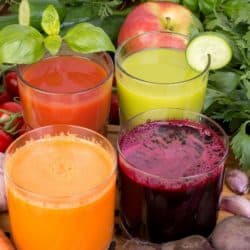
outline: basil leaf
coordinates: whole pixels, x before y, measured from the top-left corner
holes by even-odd
[[[90,53],[104,51],[115,51],[115,48],[107,34],[100,28],[88,23],[80,23],[73,27],[74,28],[69,29],[64,38],[69,47],[73,50],[77,52],[84,53]]]
[[[28,0],[22,0],[19,6],[19,16],[18,14],[19,24],[22,25],[28,25],[26,26],[30,25],[30,9]]]
[[[58,35],[60,30],[60,22],[58,13],[54,6],[50,4],[43,12],[41,25],[44,31],[49,35]]]
[[[16,24],[12,24],[14,25],[9,25],[4,28],[0,31],[0,63],[19,64],[29,64],[39,60],[43,57],[45,51],[43,43],[43,37],[37,30],[30,26],[23,26]]]
[[[58,35],[49,35],[51,36],[47,36],[44,40],[44,43],[46,48],[50,53],[52,55],[56,55],[59,50],[61,46],[62,40],[62,38]]]

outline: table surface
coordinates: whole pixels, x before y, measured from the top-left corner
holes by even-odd
[[[119,126],[109,125],[108,124],[107,131],[107,136],[108,138],[114,146],[115,148],[116,146],[116,140],[117,134],[119,131]],[[0,228],[1,228],[6,232],[10,232],[10,227],[9,222],[8,213],[0,213]],[[122,250],[122,246],[125,242],[126,238],[120,234],[119,235],[115,235],[114,239],[116,243],[116,250]],[[236,161],[231,153],[228,158],[226,164],[226,168],[238,168],[239,166],[238,162]],[[232,214],[223,211],[219,211],[218,221],[220,221],[225,218],[232,215]],[[234,194],[224,185],[223,189],[222,196],[226,196]],[[116,221],[116,231],[120,231],[119,228],[119,219],[117,216]],[[250,201],[250,193],[244,196],[247,197]]]

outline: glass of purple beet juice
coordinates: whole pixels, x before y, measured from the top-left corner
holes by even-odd
[[[145,112],[133,117],[122,127],[118,137],[118,150],[121,224],[129,236],[138,238],[142,240],[158,243],[176,240],[189,235],[196,234],[207,236],[212,232],[217,220],[218,204],[223,185],[224,165],[228,152],[228,137],[220,126],[209,118],[199,113],[178,109],[164,108]]]

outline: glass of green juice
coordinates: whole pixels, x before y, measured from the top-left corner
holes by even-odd
[[[122,123],[135,115],[148,110],[158,108],[180,108],[198,112],[202,111],[207,84],[208,75],[210,63],[210,58],[208,55],[207,64],[202,72],[198,72],[194,70],[188,65],[185,54],[187,43],[188,45],[188,37],[177,33],[161,31],[150,31],[131,37],[118,47],[115,57],[116,77],[117,87],[120,109],[120,118]]]

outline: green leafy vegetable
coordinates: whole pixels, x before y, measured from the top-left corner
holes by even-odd
[[[62,43],[62,39],[60,35],[58,35],[60,31],[60,21],[59,16],[54,6],[52,5],[48,5],[48,7],[44,10],[41,23],[43,30],[49,35],[45,38],[44,42],[45,48],[53,55],[57,54],[60,48]]]
[[[28,64],[37,61],[43,57],[45,51],[43,43],[43,37],[37,30],[32,27],[28,26],[24,26],[15,24],[4,27],[0,32],[0,63],[19,64]]]
[[[234,136],[231,142],[232,148],[236,158],[240,160],[240,162],[246,170],[247,169],[248,169],[250,165],[250,136],[247,132],[247,126],[249,126],[250,124],[250,120],[246,120],[241,126],[238,133]]]
[[[19,6],[19,14],[18,18],[20,26],[21,25],[28,25],[26,26],[30,25],[30,9],[28,0],[22,0]]]
[[[45,46],[48,51],[49,51],[51,55],[56,55],[60,49],[61,47],[62,42],[62,38],[58,35],[51,35],[47,37],[46,37],[44,41]]]
[[[121,5],[123,1],[121,0],[94,0],[96,1],[90,0],[61,0],[62,3],[69,6],[83,6],[87,8],[91,8],[91,11],[94,13],[95,17],[105,18],[106,17],[115,14],[114,12],[117,12],[117,7]]]
[[[219,71],[211,73],[209,77],[210,81],[216,89],[224,93],[229,93],[236,89],[240,81],[240,75],[234,72],[228,71],[230,72],[222,71]]]
[[[48,36],[44,37],[38,30],[30,26],[17,24],[9,25],[0,30],[0,65],[6,64],[28,64],[36,62],[43,57],[46,49],[53,55],[57,54],[61,47],[62,41],[64,40],[72,50],[82,53],[88,53],[104,51],[115,51],[115,48],[110,39],[103,29],[100,28],[88,23],[81,23],[68,30],[64,38],[59,35],[60,31],[60,19],[56,9],[53,5],[49,5],[42,13],[42,18],[41,25],[43,29]],[[22,4],[27,3],[27,0],[22,0]],[[20,11],[25,10],[20,7]],[[23,24],[28,24],[24,22]]]
[[[102,29],[91,24],[87,23],[81,23],[68,30],[64,38],[70,48],[76,52],[85,53],[104,51],[115,51],[115,48],[110,39]]]
[[[42,30],[41,23],[43,13],[46,8],[49,4],[52,4],[56,9],[60,18],[61,23],[63,21],[66,13],[66,7],[62,4],[61,4],[59,0],[22,0],[19,4],[19,1],[13,0],[13,4],[11,4],[10,9],[13,14],[18,14],[19,16],[19,20],[20,24],[25,24],[25,25],[29,24],[31,26],[40,30],[41,31]],[[20,8],[20,7],[23,3],[23,7]]]
[[[60,30],[60,23],[59,16],[54,6],[53,5],[49,5],[44,11],[43,13],[42,20],[41,24],[44,31],[49,35],[58,35]]]

